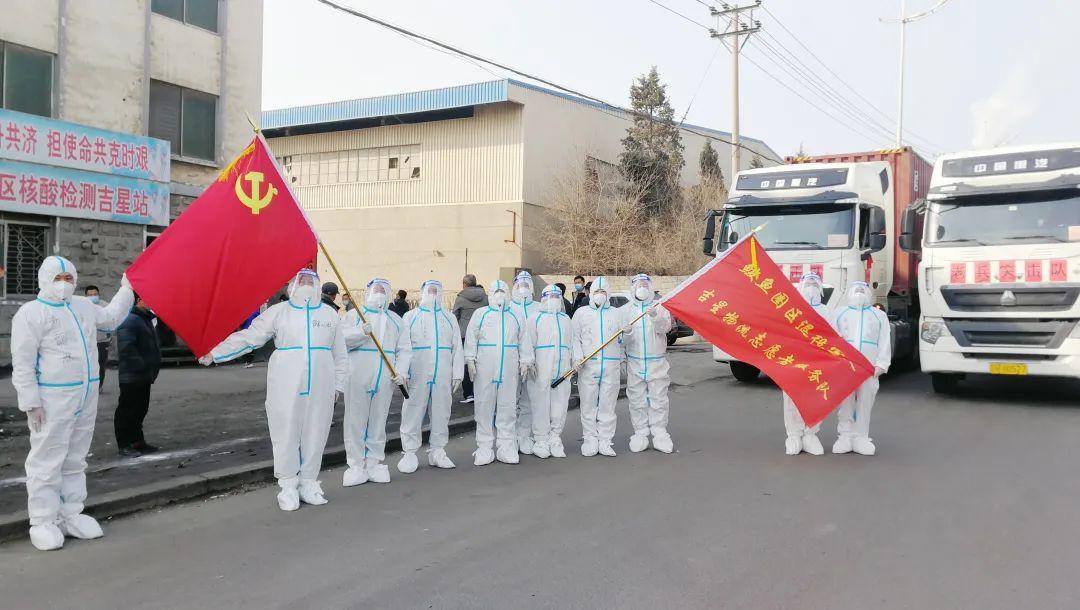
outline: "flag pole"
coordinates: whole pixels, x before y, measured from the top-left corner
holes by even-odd
[[[551,383],[551,388],[557,387],[582,367],[586,362],[590,360],[618,338],[635,324],[643,317],[658,306],[660,302],[656,302],[642,312],[637,316],[622,329],[609,338],[589,355],[573,366],[565,373],[560,377]]]
[[[327,260],[346,294],[350,294],[350,299],[354,298],[345,281],[344,277],[336,266],[325,245],[320,238],[318,244],[324,256]],[[398,376],[397,371],[388,357],[375,334],[373,333],[368,335],[372,340],[389,372],[392,378]],[[362,308],[357,306],[354,301],[354,306],[359,316],[362,323],[367,324],[367,320],[363,313]],[[405,383],[398,386],[404,398],[409,399],[409,394]]]

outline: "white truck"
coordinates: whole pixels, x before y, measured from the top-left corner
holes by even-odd
[[[720,254],[748,232],[761,227],[755,236],[792,282],[798,282],[803,274],[814,273],[823,278],[825,304],[834,305],[852,280],[867,280],[873,289],[874,301],[886,310],[892,323],[894,360],[913,356],[918,307],[914,282],[916,261],[897,245],[896,230],[901,214],[924,193],[928,182],[930,165],[908,148],[894,150],[789,159],[786,165],[740,171],[725,206],[708,214],[702,248],[706,254],[713,255],[717,220],[721,219],[716,254]],[[752,381],[760,375],[757,367],[735,360],[714,346],[714,361],[729,363],[733,376],[740,381]]]
[[[910,209],[901,220],[901,245],[906,251],[923,253],[917,274],[921,306],[919,352],[922,370],[931,375],[935,392],[948,393],[968,374],[1024,375],[1080,377],[1080,170],[1080,144],[1014,147],[944,155],[935,163],[925,209]]]

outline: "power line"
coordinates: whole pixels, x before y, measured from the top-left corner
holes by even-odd
[[[709,26],[701,23],[661,3],[656,0],[648,0],[649,2],[679,17],[688,22],[709,31]]]
[[[703,73],[702,77],[689,102],[680,122],[685,122],[689,112],[695,100],[705,82],[713,64],[721,49],[721,45],[717,45],[713,54]]]
[[[338,4],[330,0],[316,0],[319,2],[334,9],[370,22],[413,39],[431,44],[465,58],[486,64],[593,102],[616,112],[604,112],[610,115],[625,120],[637,117],[659,123],[670,123],[687,132],[743,149],[753,154],[778,163],[784,163],[781,159],[772,157],[765,153],[714,135],[698,131],[689,126],[671,121],[665,121],[638,111],[609,103],[601,99],[507,65],[466,51],[454,46],[395,25],[349,7]],[[603,112],[605,108],[599,108]]]
[[[815,53],[775,15],[763,4],[762,9],[804,50],[838,81],[887,121],[894,124],[896,119],[884,112],[851,85],[838,74]],[[904,132],[925,142],[940,150],[942,147],[921,136],[905,128]],[[937,10],[944,2],[930,10]]]

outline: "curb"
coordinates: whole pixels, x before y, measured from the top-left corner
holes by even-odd
[[[209,471],[202,474],[177,477],[164,481],[90,497],[83,510],[100,521],[137,512],[201,498],[246,486],[264,483],[274,480],[272,459]],[[26,537],[29,524],[26,510],[0,517],[0,543]],[[346,464],[345,445],[339,445],[323,451],[322,470]],[[450,435],[473,431],[476,425],[472,415],[453,419],[449,423]],[[386,452],[401,451],[400,435],[387,436]],[[577,396],[571,396],[569,410],[575,410],[578,406]],[[423,441],[427,441],[430,431],[426,428],[423,432]]]

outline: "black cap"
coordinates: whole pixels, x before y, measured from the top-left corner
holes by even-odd
[[[331,282],[327,282],[322,285],[321,293],[326,295],[335,296],[339,294],[339,288],[335,283]]]

